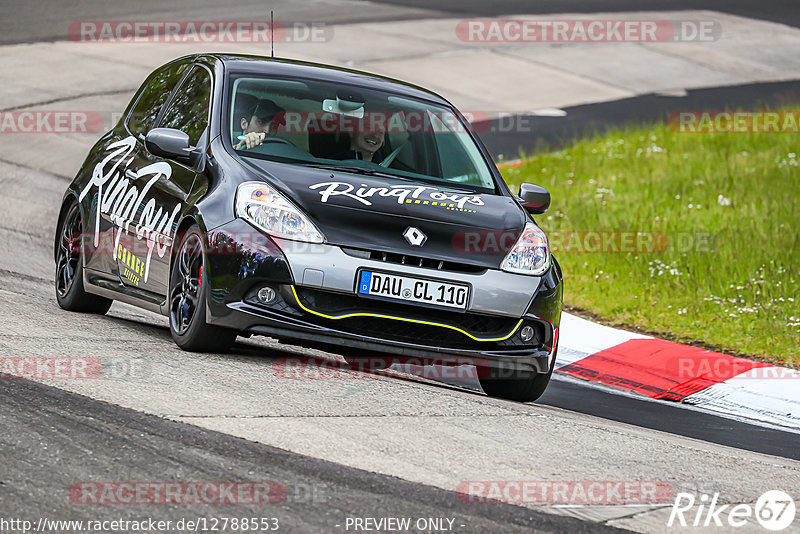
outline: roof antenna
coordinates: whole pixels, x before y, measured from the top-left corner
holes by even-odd
[[[270,31],[271,53],[271,57],[274,58],[274,13],[272,9],[270,12]]]

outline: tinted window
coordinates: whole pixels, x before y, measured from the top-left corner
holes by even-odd
[[[189,134],[191,146],[196,146],[203,132],[207,128],[211,94],[211,79],[208,71],[200,67],[195,67],[187,77],[176,93],[167,110],[159,127],[177,129]]]
[[[172,65],[154,74],[148,79],[139,99],[128,118],[127,123],[129,130],[135,135],[145,135],[153,126],[156,119],[171,91],[180,80],[189,65],[184,63],[177,65]]]
[[[425,181],[494,190],[495,185],[491,169],[471,135],[469,126],[453,111],[441,105],[368,88],[317,80],[291,80],[241,76],[235,76],[230,84],[228,126],[231,143],[240,156],[267,159],[301,165],[356,168]],[[239,136],[253,133],[263,134],[264,142],[248,149],[240,141]]]

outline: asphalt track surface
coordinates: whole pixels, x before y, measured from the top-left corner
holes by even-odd
[[[800,81],[765,83],[687,90],[685,96],[669,96],[650,94],[608,102],[562,108],[566,116],[548,116],[514,115],[475,125],[483,142],[495,157],[502,154],[507,159],[514,159],[521,153],[527,153],[535,149],[560,148],[575,139],[618,128],[665,121],[672,112],[691,110],[755,110],[800,104]]]
[[[533,2],[522,0],[449,0],[437,2],[422,0],[378,0],[374,2],[351,2],[332,0],[314,3],[314,16],[309,18],[309,4],[287,0],[265,2],[258,0],[238,0],[234,2],[221,2],[217,0],[175,0],[168,2],[157,0],[139,0],[135,2],[96,0],[73,1],[47,0],[28,2],[17,0],[4,0],[0,5],[0,44],[63,40],[67,38],[69,24],[74,21],[89,20],[264,20],[268,17],[270,8],[276,12],[276,19],[285,23],[324,21],[330,23],[357,22],[460,16],[471,17],[511,14],[592,13],[596,12],[611,13],[619,11],[655,11],[696,9],[713,10],[800,27],[800,7],[795,0],[754,1],[750,0],[539,0]]]
[[[4,0],[0,5],[0,44],[68,40],[68,27],[73,21],[139,20],[143,21],[172,20],[262,21],[269,20],[270,10],[274,11],[274,19],[283,24],[321,22],[329,24],[411,19],[437,17],[445,14],[430,8],[413,8],[347,0],[324,0],[311,2],[305,1],[279,0],[267,2],[260,0],[240,0],[224,2],[217,0],[175,0],[168,2],[157,0],[118,1],[92,0],[75,1],[45,0],[38,2],[25,2]]]
[[[598,388],[592,388],[580,383],[558,380],[552,382],[538,402],[542,404],[646,428],[760,453],[800,460],[800,436],[771,428],[754,425],[667,403],[643,400],[632,396],[624,396]]]
[[[66,519],[139,518],[147,515],[163,519],[218,515],[275,515],[287,531],[330,532],[347,517],[381,516],[454,517],[462,532],[606,532],[613,528],[509,505],[461,503],[452,491],[347,466],[188,424],[158,417],[65,390],[73,386],[53,387],[24,380],[0,380],[0,512],[4,515]],[[12,333],[0,339],[2,355],[55,351],[65,342],[58,338],[71,328],[88,336],[68,346],[109,354],[138,339],[156,362],[169,352],[169,365],[187,375],[178,381],[190,389],[207,375],[225,387],[226,376],[270,365],[282,353],[241,341],[233,355],[221,356],[180,354],[163,326],[127,307],[113,309],[110,318],[84,317],[59,311],[53,299],[50,251],[57,199],[67,183],[60,178],[3,166],[2,181],[4,189],[0,281],[4,318]],[[382,377],[364,401],[354,394],[354,409],[344,417],[357,418],[357,411],[394,413],[407,394],[444,405],[471,406],[487,402],[492,409],[510,410],[531,417],[549,417],[560,426],[587,423],[612,432],[624,450],[631,434],[650,431],[667,445],[630,454],[630,461],[658,463],[658,457],[674,448],[712,450],[706,458],[723,463],[727,473],[742,469],[742,476],[764,479],[741,491],[751,497],[770,488],[768,465],[800,459],[800,435],[732,420],[662,402],[653,402],[556,379],[538,405],[521,405],[485,399],[480,393],[423,380]],[[299,488],[315,488],[322,498],[290,497],[273,510],[223,507],[78,507],[69,501],[68,488],[79,480],[271,480]],[[252,18],[265,8],[262,3],[177,2],[165,9],[157,2],[115,3],[96,1],[74,5],[68,2],[26,3],[24,13],[7,1],[0,6],[0,27],[6,43],[58,39],[65,20],[102,20],[149,13],[143,18]],[[328,16],[340,21],[387,20],[416,17],[576,11],[651,9],[717,9],[796,25],[797,3],[776,2],[773,9],[760,2],[649,2],[540,2],[533,6],[516,2],[484,2],[436,3],[436,11],[387,5],[346,13],[332,3]],[[547,118],[537,125],[548,144],[556,145],[590,130],[659,118],[673,109],[674,97],[645,96],[630,100],[570,108],[566,118]],[[690,91],[686,98],[733,107],[797,101],[798,84],[789,83]],[[330,381],[307,384],[312,402],[319,406],[301,417],[329,417]],[[512,154],[519,144],[519,136],[484,135],[494,153]],[[235,392],[225,389],[209,392],[213,407],[236,404]],[[587,478],[602,476],[595,466],[578,458],[576,468]],[[279,388],[289,385],[278,381],[259,391],[292,403]],[[686,465],[675,465],[675,472],[713,472],[687,459]],[[599,439],[574,437],[586,450],[608,446]],[[93,339],[96,332],[121,330],[128,336]],[[539,436],[545,451],[553,449],[546,432]],[[301,10],[282,19],[309,20]],[[119,397],[119,404],[136,404],[127,397]],[[428,412],[421,410],[415,415],[421,422]],[[487,461],[505,463],[489,453]],[[749,471],[763,462],[763,472]],[[135,388],[126,390],[135,401]],[[165,396],[181,394],[167,390]]]
[[[437,2],[435,7],[452,15],[477,16],[497,16],[519,14],[588,13],[611,13],[625,11],[671,11],[695,9],[717,11],[796,26],[800,25],[800,9],[794,0],[772,0],[764,1],[742,0],[648,0],[644,1],[628,0],[538,0],[534,2],[523,0],[494,0],[490,2],[479,0]],[[431,4],[423,0],[377,0],[382,3],[412,7],[420,7]]]
[[[37,515],[58,520],[90,520],[123,519],[134,521],[151,516],[161,521],[225,516],[278,518],[281,532],[345,532],[346,517],[404,517],[413,509],[415,517],[449,517],[459,532],[597,533],[626,531],[499,503],[474,504],[460,501],[454,492],[383,476],[308,457],[185,424],[177,423],[25,380],[1,380],[0,385],[0,442],[3,468],[0,472],[0,509],[5,517],[22,517],[34,501]],[[186,480],[275,482],[286,487],[285,496],[277,492],[274,504],[159,505],[124,506],[87,504],[77,507],[71,500],[69,489],[77,481],[103,481],[111,469],[126,473],[129,481],[181,482]]]

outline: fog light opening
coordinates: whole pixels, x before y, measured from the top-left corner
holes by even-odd
[[[520,330],[519,335],[520,339],[524,342],[528,343],[533,339],[535,335],[535,331],[532,326],[526,325]]]
[[[273,302],[276,298],[276,294],[275,290],[270,287],[266,286],[258,290],[257,296],[258,300],[263,304],[269,304]]]

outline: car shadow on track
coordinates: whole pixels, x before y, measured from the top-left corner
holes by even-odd
[[[793,459],[800,459],[797,443],[799,434],[747,423],[684,407],[673,403],[638,398],[613,392],[604,388],[592,387],[570,380],[566,381],[555,376],[536,406],[582,414],[727,446]],[[270,366],[275,374],[284,378],[320,380],[351,379],[356,384],[363,379],[434,388],[446,392],[479,396],[489,401],[517,407],[524,410],[535,405],[489,398],[476,386],[465,381],[447,382],[436,379],[435,365],[422,368],[401,368],[394,366],[386,370],[362,370],[350,367],[342,357],[316,349],[284,344],[262,336],[254,336],[250,338],[239,337],[229,353],[212,353],[215,357]],[[141,315],[120,317],[118,309],[116,314],[103,318],[121,326],[135,325],[142,334],[179,350],[172,342],[168,326],[156,324],[148,317]],[[359,384],[344,389],[343,398],[364,389]],[[201,358],[212,354],[185,352],[186,358]]]
[[[223,358],[235,358],[237,362],[248,361],[257,364],[269,364],[276,375],[288,379],[325,380],[368,380],[373,379],[394,380],[404,383],[423,385],[466,394],[485,396],[480,388],[474,369],[470,366],[453,367],[408,365],[396,364],[384,370],[363,369],[350,366],[343,357],[320,350],[282,343],[264,336],[240,337],[227,353],[185,353],[187,357],[209,354]],[[119,307],[103,318],[129,328],[134,325],[139,333],[151,339],[168,343],[178,350],[174,345],[167,324],[155,324],[156,316],[151,319],[137,310],[126,306],[124,310]],[[356,387],[351,392],[361,389]]]
[[[343,357],[320,350],[287,344],[276,347],[258,341],[268,338],[240,338],[230,353],[242,357],[247,357],[256,362],[271,357],[273,370],[279,376],[289,379],[316,379],[320,380],[333,379],[383,379],[430,386],[447,390],[473,394],[484,395],[475,377],[476,373],[465,368],[470,366],[453,367],[395,364],[386,369],[366,369],[348,364]]]

